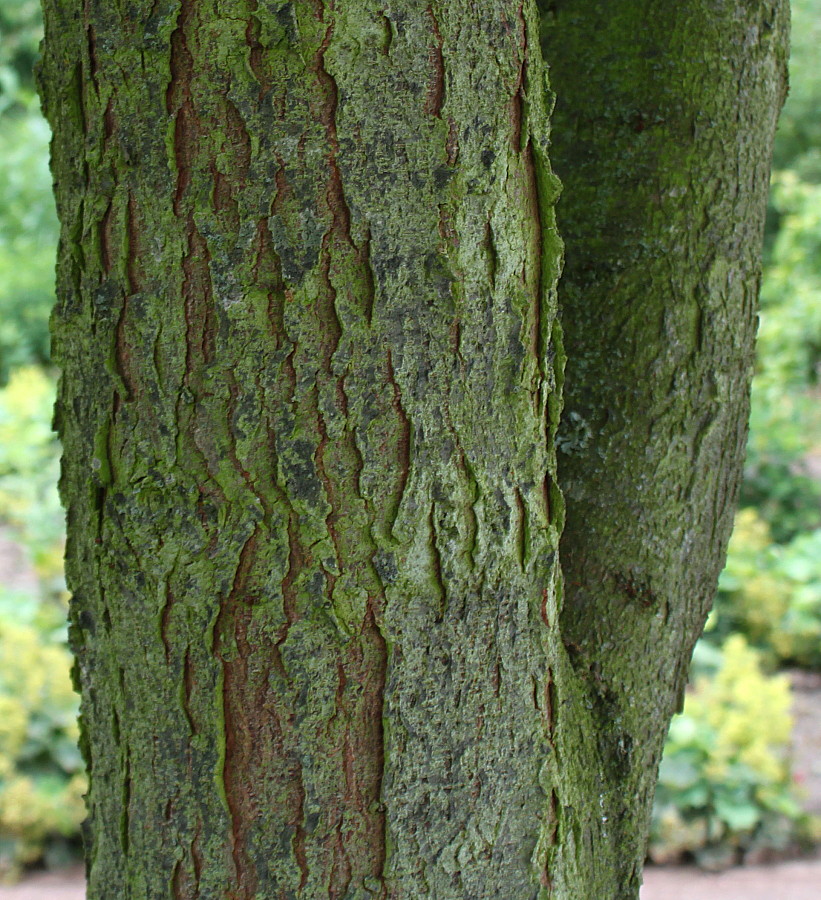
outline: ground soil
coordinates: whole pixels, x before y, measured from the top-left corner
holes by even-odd
[[[807,810],[815,815],[821,816],[821,673],[796,671],[791,674],[793,693],[793,714],[795,723],[793,733],[793,772],[804,795],[804,805]],[[818,897],[821,900],[821,882],[819,882]]]
[[[766,866],[748,866],[735,868],[719,874],[705,873],[691,867],[648,867],[645,872],[645,883],[641,891],[641,900],[821,900],[821,858],[810,860],[796,861]]]
[[[641,900],[821,900],[821,857],[813,860],[797,861],[768,866],[742,867],[718,874],[707,874],[691,867],[648,867],[645,874],[645,884],[641,891]],[[85,900],[85,888],[82,869],[73,869],[69,871],[29,876],[18,885],[0,888],[0,900]]]

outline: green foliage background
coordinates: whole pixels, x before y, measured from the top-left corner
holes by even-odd
[[[33,80],[33,69],[42,35],[41,11],[38,0],[3,0],[0,10],[0,180],[0,383],[5,383],[13,366],[34,362],[46,365],[49,351],[48,316],[53,301],[54,261],[58,229],[48,170],[48,127],[40,115]]]
[[[789,664],[821,669],[821,227],[821,70],[816,61],[821,41],[821,0],[795,0],[790,92],[777,137],[762,289],[758,363],[753,386],[753,407],[742,501],[711,627],[695,654],[693,687],[672,726],[661,769],[650,855],[659,862],[694,857],[704,866],[723,866],[761,849],[785,850],[812,831],[791,778],[789,754],[790,708],[788,681],[765,670]],[[39,112],[32,74],[42,33],[39,0],[2,0],[0,7],[0,529],[20,544],[38,577],[39,591],[20,593],[0,583],[0,876],[41,858],[58,863],[77,850],[85,779],[76,745],[76,699],[70,688],[64,623],[66,598],[61,572],[63,524],[56,493],[59,451],[49,427],[55,380],[49,366],[48,315],[53,302],[54,260],[58,232],[47,162],[49,131]]]

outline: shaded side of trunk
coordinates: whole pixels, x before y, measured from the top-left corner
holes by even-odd
[[[270,0],[45,0],[47,39],[40,83],[54,132],[53,167],[62,231],[53,347],[63,372],[57,419],[65,450],[61,492],[68,511],[67,575],[72,592],[71,627],[90,775],[88,860],[89,900],[364,898],[603,897],[614,893],[592,863],[599,840],[585,824],[563,834],[558,811],[576,806],[578,821],[597,816],[583,751],[557,755],[557,698],[573,675],[558,637],[556,549],[563,511],[554,480],[560,358],[553,341],[559,256],[535,4],[408,1],[391,10],[365,0],[274,2]],[[574,848],[566,869],[550,868],[559,842]]]
[[[667,723],[683,690],[691,650],[711,605],[732,522],[746,438],[763,223],[775,121],[786,91],[788,3],[691,0],[673,4],[620,0],[603,4],[577,0],[541,0],[543,50],[557,96],[551,156],[565,189],[557,214],[568,252],[559,294],[567,354],[565,412],[559,438],[559,477],[567,502],[567,523],[560,547],[566,591],[560,627],[571,658],[584,683],[599,739],[602,815],[622,873],[620,897],[636,897],[657,768]]]

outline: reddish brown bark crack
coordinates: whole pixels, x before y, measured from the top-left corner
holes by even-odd
[[[439,210],[438,227],[439,233],[444,245],[444,251],[447,255],[451,248],[455,249],[459,247],[459,237],[453,221],[452,211],[444,204],[439,204]]]
[[[330,819],[336,823],[332,837],[332,866],[328,895],[339,900],[347,896],[352,880],[370,879],[374,900],[387,900],[387,889],[384,883],[384,868],[386,857],[386,821],[381,799],[381,791],[384,772],[384,740],[382,716],[387,669],[387,645],[377,624],[376,599],[370,596],[359,633],[348,645],[339,662],[335,712],[331,721],[341,730],[341,763],[345,788],[338,806],[331,810]]]
[[[379,51],[385,56],[389,55],[393,40],[393,31],[391,21],[384,11],[380,11],[379,14],[380,19],[384,32],[384,39]]]
[[[292,844],[295,859],[300,872],[300,880],[299,891],[303,890],[308,881],[309,873],[306,850],[306,833],[304,825],[305,815],[304,809],[305,799],[305,792],[301,764],[298,758],[294,758],[294,782],[295,788],[292,798],[292,815],[290,823],[294,829]]]
[[[264,66],[264,48],[260,40],[261,26],[259,18],[254,14],[258,8],[258,0],[251,0],[250,7],[252,14],[249,18],[245,34],[245,38],[249,48],[249,66],[260,86],[258,99],[260,103],[271,88],[270,77]]]
[[[392,405],[399,423],[399,431],[396,450],[398,466],[397,486],[394,495],[394,501],[389,512],[388,530],[392,530],[405,492],[410,473],[411,455],[411,424],[402,403],[401,391],[395,376],[390,347],[387,352],[387,377],[392,390]]]
[[[451,326],[450,333],[450,350],[459,362],[461,368],[464,370],[464,359],[461,350],[461,322],[459,318],[455,317]]]
[[[470,501],[464,505],[465,516],[468,526],[468,531],[466,539],[466,551],[471,568],[475,568],[475,552],[478,535],[478,519],[476,514],[475,505],[479,495],[479,491],[475,476],[467,459],[458,431],[454,426],[450,408],[450,404],[447,400],[444,405],[445,418],[456,449],[456,458],[459,469],[465,481],[471,496]],[[458,319],[455,324],[457,340],[454,349],[456,357],[461,360]]]
[[[546,728],[551,746],[553,745],[555,726],[555,687],[553,671],[549,666],[545,677],[544,694],[544,703],[543,708]]]
[[[437,540],[437,531],[435,515],[435,503],[432,500],[428,517],[428,523],[433,574],[436,587],[439,594],[439,609],[436,616],[437,623],[442,623],[447,607],[447,591],[443,575],[442,562],[442,557]]]
[[[372,325],[373,312],[376,294],[375,279],[371,262],[371,230],[368,225],[365,232],[365,237],[359,249],[358,256],[359,265],[363,275],[363,282],[364,290],[362,294],[361,301],[364,313],[368,326]]]
[[[110,275],[112,268],[113,225],[114,211],[113,203],[110,202],[107,207],[99,226],[100,238],[100,251],[102,267],[105,274]]]
[[[172,877],[172,891],[174,900],[192,900],[192,891],[188,873],[183,866],[183,861],[179,858],[174,865]]]
[[[548,608],[549,592],[547,588],[544,588],[542,594],[540,612],[543,623],[547,628],[551,627],[548,614]]]
[[[189,647],[187,647],[185,652],[183,664],[183,683],[184,687],[183,702],[183,709],[191,731],[192,735],[198,734],[200,730],[194,715],[192,701],[195,685],[193,664]]]
[[[459,145],[458,126],[453,118],[449,116],[449,130],[446,145],[446,152],[448,165],[453,166],[457,165],[459,154]]]
[[[115,354],[117,362],[117,368],[126,391],[125,401],[131,401],[137,396],[138,386],[131,362],[131,350],[127,328],[129,308],[130,305],[128,295],[124,295],[115,333]]]
[[[553,490],[553,480],[549,472],[546,472],[542,482],[542,497],[545,511],[546,521],[553,524],[552,492]]]
[[[325,67],[324,58],[333,36],[334,25],[332,20],[327,29],[322,42],[314,58],[314,72],[323,89],[324,103],[319,112],[319,118],[326,130],[329,149],[328,155],[329,177],[326,199],[333,218],[332,231],[342,236],[352,248],[356,249],[352,239],[350,230],[351,216],[344,194],[341,174],[337,162],[339,147],[336,120],[338,104],[338,89],[335,80]],[[329,7],[333,11],[333,3]]]
[[[126,228],[127,247],[126,270],[129,289],[132,294],[140,293],[144,287],[145,276],[143,268],[141,238],[143,231],[143,226],[138,205],[133,193],[129,192],[127,205]]]
[[[514,490],[514,494],[516,507],[517,523],[516,535],[517,555],[520,568],[524,571],[526,565],[527,545],[527,515],[520,488],[517,485]]]
[[[96,41],[96,36],[94,28],[90,24],[86,24],[86,32],[88,59],[88,79],[90,83],[94,85],[95,90],[99,95],[98,69],[98,65]],[[85,22],[89,21],[88,3],[86,3],[85,16]]]
[[[187,236],[187,251],[183,259],[183,290],[187,345],[185,383],[190,386],[198,382],[202,364],[207,364],[213,359],[215,330],[212,284],[208,267],[210,256],[206,241],[197,229],[191,209],[184,211],[183,206],[196,167],[203,127],[194,105],[192,89],[195,76],[194,59],[188,44],[188,35],[195,27],[194,18],[198,0],[181,0],[177,26],[171,37],[170,80],[166,92],[166,109],[175,119],[174,148],[177,182],[173,203],[174,215],[181,218],[185,215]]]
[[[545,377],[544,358],[544,350],[542,338],[542,312],[543,294],[542,273],[543,232],[537,175],[532,141],[529,137],[522,157],[525,167],[527,190],[527,201],[534,234],[530,263],[533,273],[532,283],[528,285],[532,298],[531,332],[529,349],[536,363],[539,381],[543,382]],[[538,385],[533,384],[534,402],[539,409],[543,401]],[[528,280],[525,274],[526,285]]]
[[[524,112],[526,76],[529,50],[527,36],[527,28],[523,4],[518,8],[518,27],[515,40],[520,53],[520,63],[516,83],[510,103],[510,118],[512,126],[511,145],[514,151],[518,153],[522,151],[522,143]],[[511,34],[511,25],[506,21],[504,25],[507,33]]]
[[[335,527],[338,519],[337,490],[334,481],[329,477],[326,465],[325,458],[329,443],[326,425],[319,407],[318,396],[318,388],[314,389],[313,396],[318,430],[320,437],[314,457],[317,472],[324,488],[329,509],[325,522],[334,549],[337,571],[344,571],[343,556],[338,535]],[[325,570],[328,600],[332,600],[334,587],[336,583],[336,575]]]
[[[225,98],[222,103],[223,109],[220,118],[227,135],[222,147],[226,160],[222,165],[223,171],[212,165],[214,185],[213,196],[213,204],[215,211],[225,213],[227,220],[227,231],[238,233],[240,221],[238,199],[246,187],[252,152],[251,138],[242,115],[230,98]]]
[[[171,37],[170,80],[166,94],[166,107],[169,114],[175,116],[174,150],[177,173],[177,186],[173,204],[175,215],[180,216],[182,200],[189,184],[199,138],[199,125],[194,109],[192,98],[192,83],[194,76],[194,60],[188,46],[186,34],[193,18],[196,0],[182,0],[176,28]]]
[[[352,867],[345,846],[345,841],[343,835],[343,815],[341,809],[337,814],[337,822],[333,845],[333,860],[328,892],[329,900],[342,900],[347,894],[352,878]]]
[[[113,99],[109,97],[103,117],[103,132],[104,144],[108,144],[116,129],[116,121],[113,109]]]
[[[254,284],[267,293],[268,302],[267,316],[275,343],[275,349],[279,351],[286,339],[284,317],[284,303],[285,297],[280,258],[275,249],[267,218],[263,218],[257,221],[257,230],[254,249],[255,258],[252,271]]]
[[[206,241],[196,228],[191,215],[188,220],[188,251],[182,262],[184,308],[186,327],[186,383],[190,385],[199,384],[202,374],[202,368],[213,360],[215,349],[216,328],[213,292],[209,267],[210,255]]]
[[[299,618],[298,600],[296,595],[295,582],[307,561],[299,539],[296,513],[290,509],[288,523],[288,537],[289,551],[288,570],[282,582],[283,610],[286,620],[272,649],[272,667],[286,683],[290,684],[290,678],[283,662],[280,649],[287,639],[290,628]],[[287,809],[290,815],[289,823],[293,828],[292,847],[300,874],[300,891],[307,885],[309,874],[306,851],[305,810],[305,792],[301,763],[298,756],[285,754],[282,743],[285,774],[283,784],[288,790]],[[293,713],[286,702],[279,718],[281,731],[292,718]]]
[[[161,615],[161,637],[164,647],[166,664],[170,664],[171,660],[171,642],[169,638],[170,616],[175,600],[174,596],[168,584],[166,584],[166,588],[165,603]]]
[[[280,155],[276,155],[277,169],[275,175],[275,184],[276,190],[273,197],[271,211],[275,213],[279,212],[282,208],[285,201],[291,197],[293,193],[287,181],[285,163],[283,159]]]
[[[259,532],[258,527],[243,545],[238,561],[231,591],[222,604],[215,628],[217,639],[217,653],[223,665],[223,709],[225,736],[225,754],[222,774],[231,822],[231,850],[236,877],[234,888],[230,895],[233,900],[254,900],[258,885],[258,874],[247,849],[247,838],[259,813],[256,786],[259,755],[263,750],[259,732],[268,725],[265,681],[261,691],[256,676],[249,675],[249,662],[254,652],[248,635],[256,594],[250,581],[258,552]]]
[[[496,279],[498,264],[498,254],[494,239],[493,229],[490,221],[488,220],[485,226],[485,232],[482,245],[487,263],[487,272],[491,288],[494,293],[496,289]]]
[[[547,812],[548,820],[548,831],[546,843],[549,848],[554,848],[557,843],[557,839],[559,811],[559,800],[556,790],[552,788]],[[549,890],[553,888],[553,880],[551,875],[549,866],[550,860],[550,852],[543,862],[540,873],[540,881],[541,885]]]
[[[521,152],[521,146],[523,127],[523,67],[520,71],[518,81],[510,102],[511,140],[511,147],[517,153]]]
[[[366,617],[363,627],[363,638],[371,643],[372,651],[366,660],[366,675],[367,679],[363,693],[363,702],[368,729],[365,735],[364,745],[359,749],[365,762],[371,766],[366,782],[368,789],[363,797],[362,812],[366,822],[367,844],[371,849],[372,861],[371,875],[382,886],[373,900],[387,900],[387,888],[384,882],[384,871],[387,854],[387,825],[385,811],[381,801],[381,794],[385,767],[383,715],[385,686],[387,681],[388,655],[387,644],[377,622],[377,614],[373,599],[369,597]]]
[[[124,266],[128,283],[123,292],[120,313],[115,330],[113,351],[118,372],[125,390],[125,401],[134,400],[138,392],[137,366],[132,365],[132,347],[128,332],[129,319],[130,295],[138,292],[142,286],[142,271],[139,257],[141,252],[137,235],[138,226],[134,223],[137,216],[136,204],[133,195],[129,193],[124,216],[121,203],[116,197],[108,205],[99,226],[100,254],[103,274],[113,279],[119,267]],[[118,229],[122,234],[123,218],[127,244],[124,261],[118,251],[117,238]]]
[[[298,537],[297,515],[291,509],[288,521],[288,534],[289,554],[288,569],[281,585],[286,623],[276,645],[281,645],[287,638],[288,628],[298,620],[299,614],[295,585],[295,581],[306,562],[305,555]]]
[[[122,800],[120,826],[120,838],[123,854],[126,858],[129,852],[130,842],[130,818],[131,812],[130,807],[132,792],[132,782],[130,754],[129,750],[126,746],[123,750],[124,759],[122,789]]]
[[[432,78],[429,84],[424,110],[429,115],[440,118],[445,96],[445,72],[443,52],[443,37],[432,6],[428,6],[427,12],[436,42],[430,51],[429,62],[433,71]]]

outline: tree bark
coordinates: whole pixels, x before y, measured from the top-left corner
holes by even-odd
[[[65,448],[62,495],[68,511],[72,636],[89,772],[88,899],[473,900],[480,898],[636,898],[646,822],[629,810],[634,789],[650,795],[648,773],[636,774],[640,762],[655,759],[706,598],[649,600],[635,549],[646,541],[648,524],[620,544],[614,531],[593,525],[620,573],[615,596],[592,596],[589,616],[575,594],[561,618],[557,550],[564,517],[554,455],[564,360],[557,321],[556,281],[562,254],[552,211],[559,184],[550,171],[544,73],[535,3],[408,0],[396,9],[369,0],[46,0],[46,50],[39,78],[55,137],[52,154],[61,236],[53,351],[62,371],[57,421]],[[701,466],[715,460],[710,422],[683,441]],[[715,381],[726,392],[726,423],[743,407],[740,373]],[[576,524],[566,545],[574,591],[585,531]],[[723,482],[714,473],[691,475],[720,508]],[[722,249],[709,277],[727,285],[736,257]],[[613,247],[591,240],[580,252],[607,270]],[[729,337],[731,373],[747,365],[745,336]],[[627,671],[660,672],[662,699]],[[707,407],[724,429],[725,393]],[[705,322],[719,315],[720,299],[703,300]],[[677,463],[682,492],[688,491],[690,469]],[[725,186],[728,166],[711,156]],[[590,462],[595,491],[603,474]]]
[[[552,673],[562,664],[554,586],[562,505],[553,481],[559,357],[553,343],[560,247],[551,208],[558,189],[545,154],[548,136],[535,4],[408,1],[395,12],[361,0],[131,2],[47,0],[42,89],[54,133],[53,166],[62,231],[53,345],[62,376],[57,420],[65,449],[62,494],[68,510],[72,632],[89,770],[88,897],[97,898],[415,898],[535,897],[547,890],[560,776],[555,763]]]
[[[764,218],[776,119],[786,93],[789,17],[787,0],[692,0],[668,5],[639,0],[592,3],[582,0],[540,0],[543,46],[556,95],[551,158],[565,189],[556,214],[568,249],[559,294],[567,354],[565,410],[559,436],[559,475],[568,510],[560,551],[566,587],[560,627],[574,667],[585,683],[599,744],[603,798],[625,897],[639,880],[657,771],[668,721],[683,693],[691,651],[711,607],[732,524],[746,440]]]

